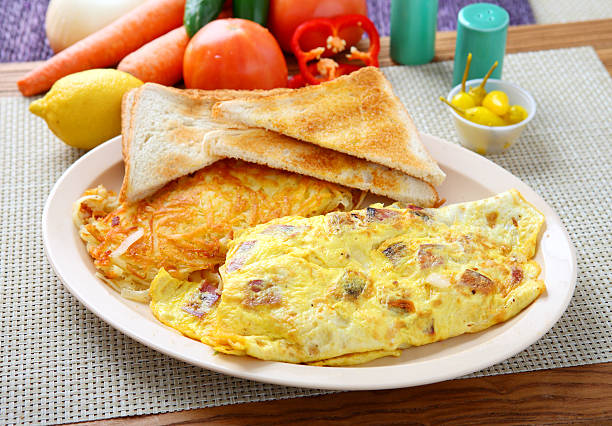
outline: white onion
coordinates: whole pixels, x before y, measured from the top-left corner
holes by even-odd
[[[436,273],[430,273],[427,277],[425,281],[431,285],[438,288],[445,288],[450,286],[451,284],[449,280],[447,278],[440,274]]]
[[[87,200],[92,199],[98,200],[102,200],[102,196],[96,194],[92,194],[90,195],[83,196],[76,201],[75,204],[80,204]]]
[[[47,10],[45,27],[51,48],[56,53],[104,27],[142,3],[147,0],[51,0]]]
[[[73,203],[72,212],[72,216],[73,222],[77,228],[81,228],[84,224],[82,219],[80,213],[81,204],[87,200],[92,199],[97,201],[101,201],[102,197],[93,193],[92,195],[83,196]]]
[[[121,255],[133,244],[144,235],[144,230],[139,228],[123,240],[121,244],[111,253],[110,257],[116,257]]]
[[[150,302],[149,290],[135,290],[128,288],[122,288],[120,292],[122,297],[140,302]]]

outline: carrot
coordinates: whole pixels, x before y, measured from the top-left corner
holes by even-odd
[[[24,96],[29,96],[46,91],[59,79],[70,74],[88,69],[114,66],[127,55],[152,40],[182,25],[185,0],[149,0],[105,27],[67,48],[37,67],[17,82],[18,88]]]
[[[146,44],[139,49],[131,53],[120,62],[116,69],[129,73],[144,82],[152,82],[169,86],[174,85],[182,79],[183,63],[183,58],[189,39],[185,28],[181,26],[154,40]]]

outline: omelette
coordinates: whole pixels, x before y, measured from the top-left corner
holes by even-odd
[[[151,285],[151,310],[164,323],[227,354],[246,355],[266,360],[323,365],[354,365],[389,355],[398,356],[402,349],[431,343],[466,333],[477,332],[515,316],[545,291],[545,284],[538,277],[541,269],[534,259],[538,236],[544,222],[543,216],[514,189],[486,199],[433,209],[385,207],[379,204],[351,212],[334,212],[310,218],[286,217],[247,229],[231,242],[226,262],[220,269],[221,279],[195,283],[176,279],[162,269]]]
[[[101,186],[87,190],[73,206],[73,219],[98,271],[98,276],[126,297],[147,302],[149,284],[162,267],[175,278],[197,282],[216,279],[215,269],[224,262],[229,242],[237,231],[276,218],[292,215],[309,217],[338,210],[343,211],[353,209],[361,196],[362,192],[312,178],[227,158],[190,175],[180,178],[168,184],[152,196],[134,203],[120,203],[114,193]]]

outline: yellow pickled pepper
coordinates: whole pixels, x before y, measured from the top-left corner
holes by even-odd
[[[510,125],[518,123],[522,121],[528,117],[528,113],[522,106],[518,105],[513,105],[509,107],[507,113],[502,118]]]
[[[483,80],[479,86],[470,88],[468,94],[473,98],[475,106],[480,106],[487,93],[484,87],[485,87],[486,83],[494,70],[498,66],[498,62],[496,60],[483,79]]]
[[[498,90],[495,90],[488,93],[484,98],[482,102],[482,106],[487,108],[491,111],[497,115],[501,117],[505,115],[508,111],[510,107],[508,97],[506,93]]]
[[[461,115],[468,120],[480,125],[497,127],[498,126],[504,126],[508,124],[500,117],[487,108],[480,106],[473,107],[465,109],[455,106],[442,97],[439,99],[454,109]]]
[[[451,103],[456,106],[463,109],[467,109],[476,106],[473,99],[465,90],[465,85],[469,71],[470,66],[472,57],[472,53],[469,53],[467,59],[462,80],[460,92],[453,96]]]

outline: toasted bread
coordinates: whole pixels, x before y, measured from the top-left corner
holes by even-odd
[[[212,130],[226,128],[225,124],[214,121],[211,117],[211,108],[215,102],[240,97],[254,97],[282,93],[288,89],[277,89],[270,91],[247,91],[225,90],[206,91],[196,90],[181,90],[167,87],[152,83],[147,83],[135,91],[127,93],[123,103],[122,118],[122,139],[125,174],[120,194],[120,200],[136,201],[151,195],[167,183],[177,178],[191,173],[217,161],[220,157],[210,154],[203,142],[205,134]]]
[[[131,162],[125,161],[128,156],[130,134],[130,130],[132,122],[132,113],[133,107],[136,102],[139,93],[142,87],[133,89],[125,93],[122,98],[121,109],[121,134],[122,156],[124,159],[124,178],[122,185],[121,192],[123,193],[126,182],[128,179],[126,177],[131,175]]]
[[[303,142],[272,132],[261,129],[221,130],[209,132],[205,138],[211,154],[238,159],[313,177],[327,181],[389,197],[395,200],[430,208],[438,202],[438,194],[431,185],[423,181],[407,175],[400,171],[308,143]]]
[[[260,98],[237,99],[220,102],[213,107],[213,118],[253,127],[265,128],[304,141],[371,161],[403,172],[435,185],[440,184],[446,176],[424,148],[413,122],[401,101],[394,95],[390,83],[376,67],[366,67],[350,74],[325,83]]]
[[[121,109],[122,119],[121,124],[122,144],[123,146],[123,141],[127,136],[131,122],[131,114],[132,106],[136,97],[138,92],[139,92],[140,88],[135,88],[125,93],[122,98]]]

